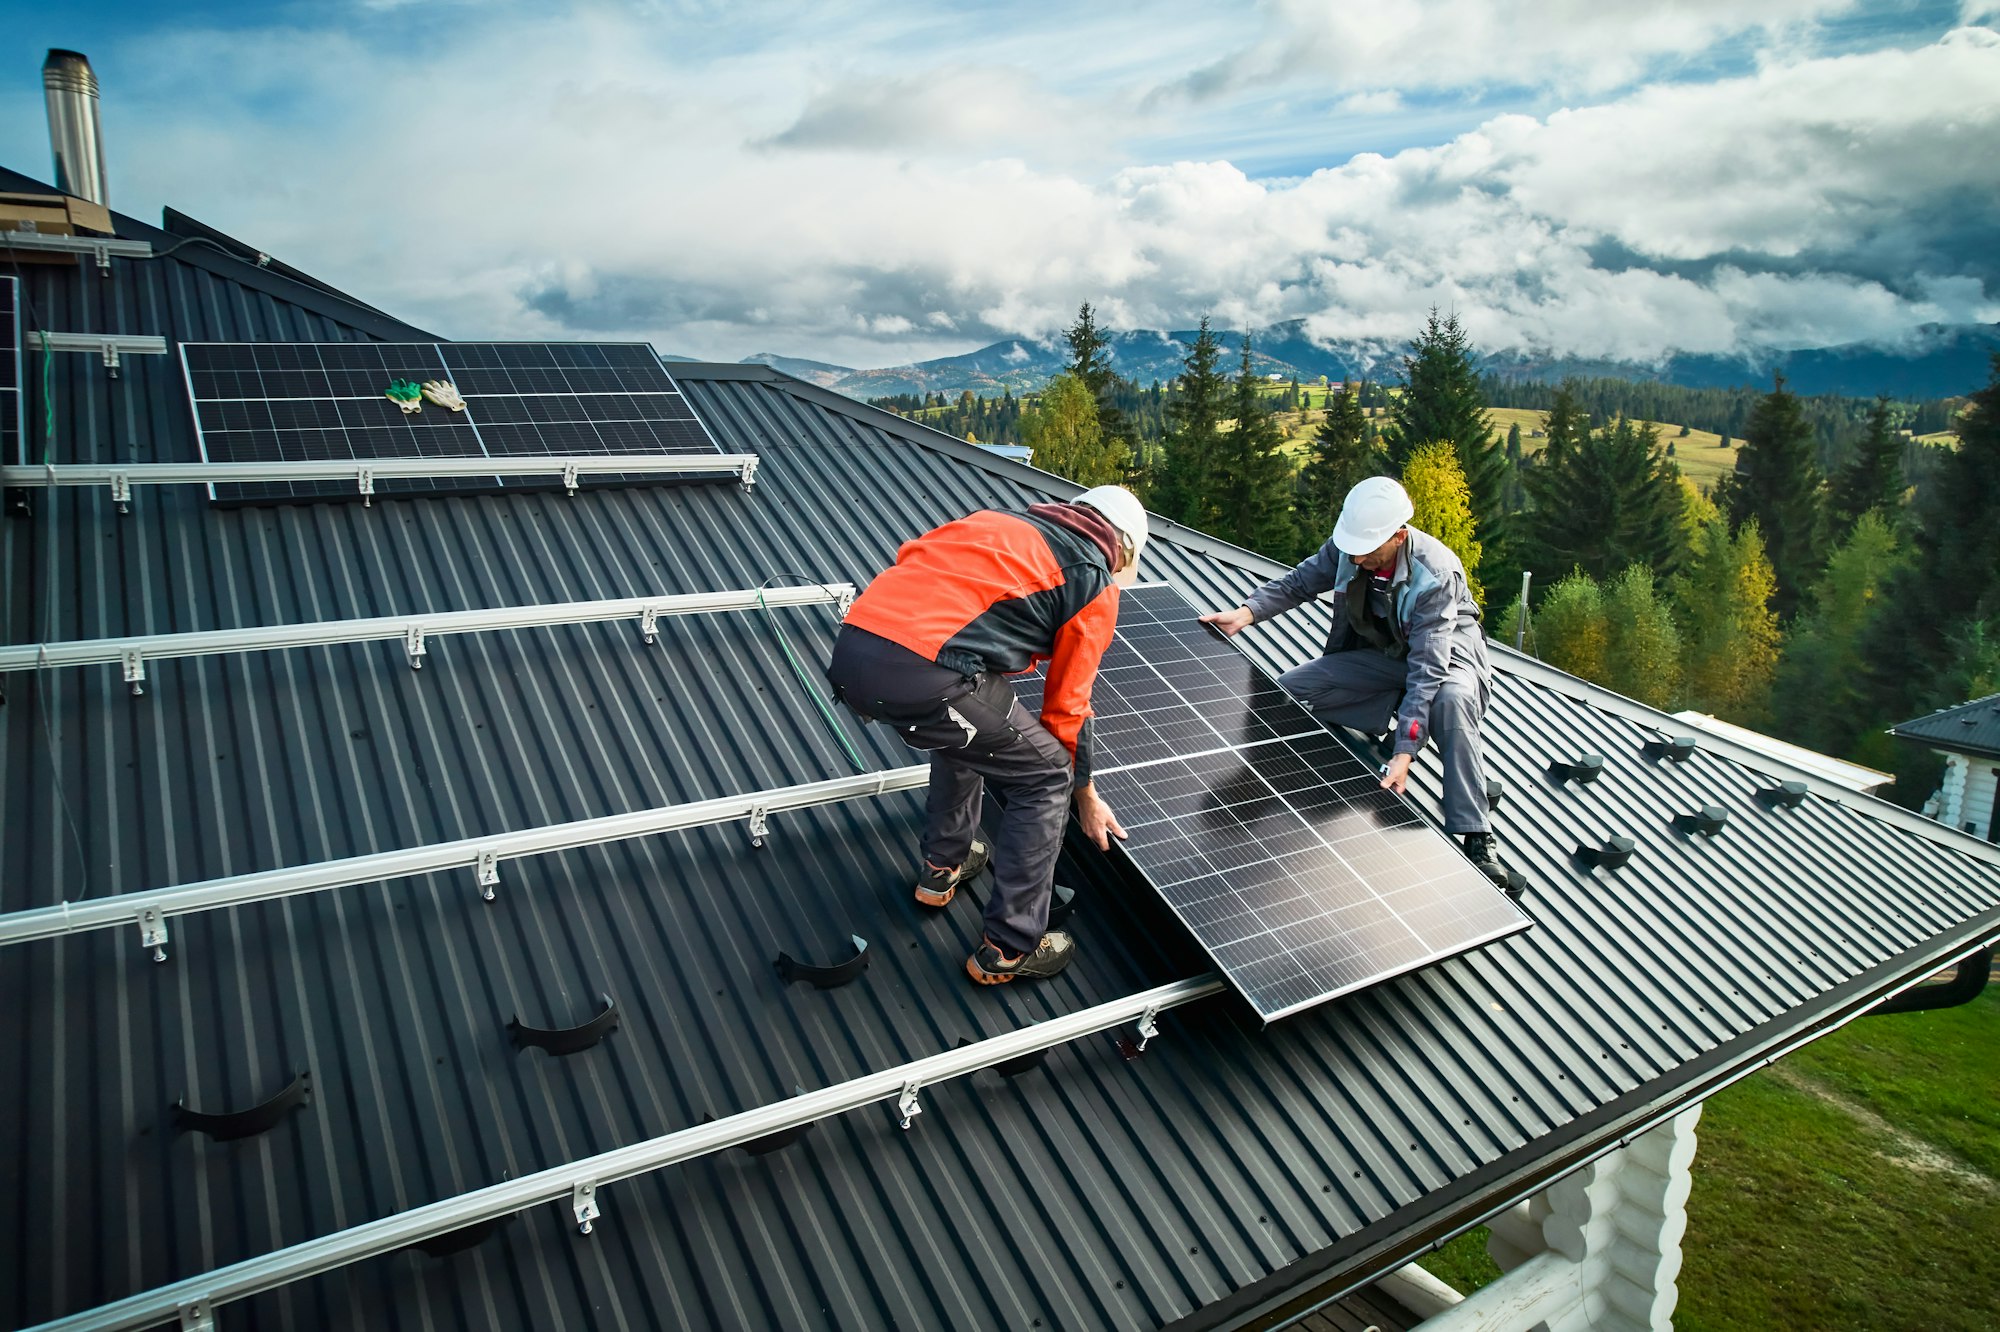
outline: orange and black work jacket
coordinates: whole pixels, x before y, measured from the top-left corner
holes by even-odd
[[[1110,573],[1121,555],[1117,531],[1094,510],[1070,504],[1044,504],[1019,512],[981,511],[935,529],[901,546],[894,566],[882,572],[855,601],[844,623],[898,644],[942,666],[969,676],[985,672],[1018,673],[1047,660],[1041,722],[1071,753],[1077,787],[1090,781],[1090,693],[1101,658],[1113,639],[1119,593]]]

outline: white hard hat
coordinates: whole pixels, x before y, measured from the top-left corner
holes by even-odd
[[[1407,523],[1414,513],[1413,504],[1403,487],[1393,478],[1378,476],[1359,481],[1348,493],[1332,535],[1333,543],[1344,553],[1355,556],[1366,554],[1379,548]]]
[[[1086,490],[1077,496],[1073,502],[1094,508],[1130,541],[1135,562],[1144,549],[1148,534],[1148,519],[1142,503],[1128,488],[1118,485],[1100,485]]]

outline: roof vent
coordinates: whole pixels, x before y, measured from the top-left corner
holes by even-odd
[[[1804,804],[1809,789],[1803,781],[1787,780],[1773,787],[1760,789],[1757,793],[1757,798],[1769,807],[1792,809]]]
[[[1500,806],[1505,789],[1505,783],[1503,779],[1493,778],[1486,781],[1486,798],[1489,811],[1497,810]]]
[[[1686,762],[1696,751],[1696,742],[1693,737],[1682,736],[1678,737],[1665,737],[1648,741],[1643,746],[1643,752],[1648,758],[1665,759],[1674,762]]]
[[[1673,821],[1676,828],[1682,832],[1691,836],[1697,834],[1713,837],[1719,834],[1727,824],[1728,812],[1724,807],[1717,805],[1707,805],[1695,813],[1678,815]]]
[[[86,55],[70,50],[50,49],[44,62],[43,73],[56,188],[63,193],[101,205],[107,203],[97,81]]]
[[[1583,754],[1569,763],[1560,762],[1550,763],[1547,772],[1559,782],[1573,780],[1579,785],[1587,785],[1595,781],[1602,771],[1606,760],[1603,754]]]
[[[1573,853],[1577,860],[1588,867],[1614,869],[1624,866],[1630,859],[1635,849],[1635,839],[1623,836],[1612,836],[1607,838],[1601,848],[1594,849],[1580,846]]]

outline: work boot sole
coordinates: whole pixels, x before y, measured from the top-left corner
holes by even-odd
[[[999,985],[1013,982],[1019,977],[1019,972],[991,972],[982,967],[975,956],[968,958],[966,965],[967,975],[977,984],[987,986]]]
[[[941,890],[930,888],[919,882],[914,889],[914,899],[918,905],[933,909],[945,907],[953,901],[959,885],[970,880],[985,869],[990,860],[990,849],[982,842],[976,840],[965,864],[951,884]]]

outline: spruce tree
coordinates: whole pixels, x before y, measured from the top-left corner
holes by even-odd
[[[1559,462],[1576,448],[1589,433],[1588,413],[1578,403],[1575,380],[1565,380],[1558,387],[1545,421],[1546,442],[1540,461],[1547,463]]]
[[[1474,516],[1487,543],[1502,543],[1508,529],[1505,495],[1506,471],[1503,449],[1494,441],[1470,339],[1454,315],[1441,319],[1433,307],[1422,332],[1410,345],[1410,354],[1404,357],[1405,389],[1392,405],[1384,436],[1392,464],[1400,468],[1420,444],[1442,441],[1452,443],[1471,491]]]
[[[1293,486],[1290,462],[1283,451],[1284,435],[1259,393],[1260,379],[1252,372],[1252,340],[1247,331],[1243,340],[1240,371],[1232,396],[1233,428],[1219,434],[1214,496],[1219,517],[1213,533],[1248,549],[1280,559],[1293,554],[1297,540],[1297,526],[1292,512]]]
[[[1893,516],[1900,508],[1904,486],[1901,463],[1902,444],[1895,430],[1889,398],[1883,395],[1876,400],[1852,459],[1831,484],[1828,507],[1844,533],[1852,528],[1863,514],[1874,511]]]
[[[1774,607],[1781,618],[1788,617],[1798,608],[1806,588],[1820,571],[1824,516],[1822,490],[1814,433],[1796,396],[1786,390],[1783,375],[1777,375],[1772,392],[1759,401],[1746,424],[1736,470],[1717,486],[1717,502],[1736,527],[1755,519],[1766,543],[1778,586]]]
[[[1683,493],[1677,468],[1665,458],[1652,423],[1639,427],[1622,417],[1583,437],[1581,441],[1524,472],[1523,482],[1532,504],[1520,527],[1520,548],[1527,567],[1545,572],[1575,567],[1602,581],[1635,562],[1666,578],[1681,565],[1685,543],[1682,528]]]
[[[1305,554],[1326,541],[1348,492],[1358,481],[1388,472],[1386,457],[1372,438],[1360,404],[1361,386],[1357,384],[1354,390],[1335,393],[1330,398],[1325,416],[1310,442],[1308,460],[1301,472],[1297,510]]]
[[[1221,424],[1228,412],[1227,378],[1218,371],[1219,347],[1205,315],[1200,322],[1197,338],[1183,362],[1183,373],[1176,378],[1166,409],[1167,428],[1148,494],[1149,508],[1199,530],[1214,531],[1219,515],[1215,494],[1218,477]]]
[[[1111,366],[1108,340],[1095,325],[1093,308],[1086,302],[1080,305],[1077,318],[1065,335],[1072,354],[1066,370],[1088,386],[1096,402],[1098,423],[1106,438],[1130,448],[1133,442],[1130,425],[1113,401],[1118,384],[1118,376]]]

